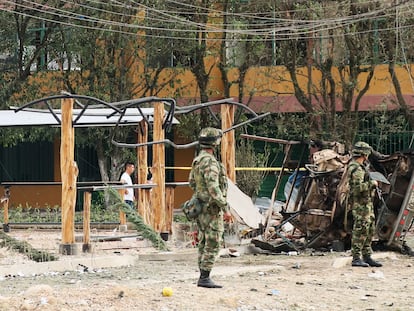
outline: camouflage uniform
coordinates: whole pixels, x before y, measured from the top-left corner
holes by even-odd
[[[228,207],[226,199],[227,191],[227,180],[224,166],[211,154],[201,149],[199,154],[193,161],[189,180],[190,186],[196,194],[202,205],[202,213],[198,216],[197,221],[199,232],[199,250],[198,263],[200,270],[211,271],[213,266],[221,244],[224,229],[223,218],[223,213],[227,211]]]
[[[199,143],[202,150],[199,154],[193,161],[189,179],[190,186],[199,200],[202,207],[202,212],[197,218],[199,247],[198,248],[198,263],[200,271],[200,277],[197,283],[197,286],[209,288],[221,288],[222,286],[214,283],[210,278],[210,274],[221,245],[224,229],[223,214],[228,212],[228,204],[226,200],[228,183],[224,166],[217,160],[213,154],[214,149],[221,143],[222,131],[214,128],[205,128],[200,132]]]
[[[369,179],[369,175],[364,166],[353,160],[349,165],[348,169],[349,175],[350,197],[350,201],[352,208],[353,221],[352,244],[352,249],[351,251],[354,258],[362,256],[366,258],[370,256],[372,252],[371,245],[375,227],[375,218],[372,200],[372,192],[376,185]]]

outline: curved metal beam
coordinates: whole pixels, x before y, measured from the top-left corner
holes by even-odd
[[[90,101],[96,102],[104,106],[112,109],[116,112],[113,113],[122,113],[122,111],[113,105],[97,98],[89,96],[72,94],[64,92],[63,94],[51,96],[36,100],[30,102],[22,106],[15,109],[15,113],[22,111],[31,107],[42,102],[46,104],[49,111],[53,116],[59,125],[61,124],[61,121],[54,110],[51,106],[49,102],[53,100],[60,99],[74,99],[76,104],[81,108],[81,112],[77,116],[73,122],[73,124],[77,124],[77,121],[82,117],[86,110],[90,105],[88,102]],[[86,100],[88,101],[84,106],[79,100]]]
[[[173,123],[175,110],[176,106],[176,102],[174,99],[170,98],[146,97],[145,98],[135,99],[118,102],[112,103],[117,106],[122,105],[124,106],[121,109],[121,113],[112,133],[111,140],[115,145],[120,146],[124,146],[124,144],[116,142],[114,138],[115,137],[121,122],[128,108],[134,107],[137,108],[144,120],[148,125],[151,130],[151,126],[152,127],[146,115],[142,111],[140,105],[156,102],[161,102],[168,105],[170,108],[168,111],[162,126],[166,131],[170,131],[171,127]],[[111,117],[114,113],[110,115]]]
[[[118,147],[130,148],[134,148],[153,145],[158,144],[166,144],[171,146],[176,149],[187,149],[198,145],[199,141],[197,140],[191,143],[178,145],[168,139],[164,139],[159,141],[155,141],[143,143],[133,144],[125,143],[121,143],[116,141],[112,138],[111,140],[112,144],[116,145]],[[223,131],[223,133],[226,133],[231,131],[246,124],[248,124],[263,118],[271,114],[270,113],[270,112],[261,115],[257,115],[257,116],[253,118],[237,124]]]

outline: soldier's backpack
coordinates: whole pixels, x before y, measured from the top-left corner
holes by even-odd
[[[202,211],[202,207],[201,203],[198,198],[194,195],[192,197],[181,205],[181,208],[188,220],[194,220],[200,215]]]

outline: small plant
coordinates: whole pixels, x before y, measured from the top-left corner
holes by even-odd
[[[177,223],[190,223],[190,222],[185,215],[181,215],[181,214],[179,215],[174,215],[173,217],[173,221]]]
[[[60,222],[61,220],[61,215],[60,206],[55,205],[54,207],[50,208],[51,220],[51,222]]]
[[[121,210],[126,214],[130,222],[134,223],[138,232],[146,239],[147,239],[152,243],[154,247],[160,250],[168,250],[168,248],[164,241],[161,239],[160,234],[154,231],[150,226],[146,224],[142,218],[138,213],[136,209],[131,208],[127,203],[125,203],[117,191],[111,188],[104,190],[106,191],[114,209],[118,211]]]
[[[50,253],[33,248],[30,244],[24,241],[20,241],[0,231],[0,246],[9,248],[25,255],[30,259],[34,261],[39,262],[54,261],[59,258]]]
[[[11,220],[13,222],[24,222],[24,218],[25,218],[23,211],[23,209],[22,205],[19,204],[17,207],[10,209],[9,210],[9,220]]]
[[[91,202],[91,206],[97,208],[104,208],[105,204],[105,197],[104,192],[100,191],[98,191],[92,193]]]
[[[28,205],[24,207],[22,205],[18,205],[9,209],[9,223],[61,223],[61,207],[57,205],[52,207],[51,206],[41,207],[33,207]],[[97,205],[92,205],[91,210],[90,221],[99,223],[112,222],[119,222],[119,211],[112,208],[105,208],[99,204]],[[75,222],[83,222],[83,211],[75,212]]]
[[[238,147],[236,151],[236,160],[237,166],[242,167],[267,167],[269,160],[269,151],[264,147],[264,153],[260,154],[256,153],[252,142],[241,140]],[[256,196],[259,190],[266,173],[265,171],[253,170],[248,171],[238,171],[236,179],[238,187],[247,195],[251,197]]]

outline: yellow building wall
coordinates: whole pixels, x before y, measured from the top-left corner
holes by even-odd
[[[293,95],[294,90],[292,85],[289,74],[283,66],[276,66],[272,67],[256,67],[250,68],[246,76],[246,93],[256,89],[255,96],[274,96],[279,93],[281,97]],[[374,76],[371,82],[370,87],[366,95],[395,95],[395,92],[388,69],[388,65],[379,65],[375,67]],[[403,94],[414,94],[414,86],[409,73],[405,67],[396,67],[396,73],[400,83]],[[301,87],[306,90],[308,73],[306,68],[301,68],[298,72],[298,80]],[[318,86],[321,79],[321,72],[315,69],[312,72],[312,78],[314,86]],[[359,85],[361,89],[366,81],[367,73],[360,74]],[[234,68],[229,74],[229,78],[235,80],[238,76],[238,71]],[[238,85],[231,86],[231,96],[238,96]],[[333,70],[333,77],[336,81],[340,81],[339,71]],[[337,91],[341,92],[339,82]],[[268,77],[280,77],[276,80]],[[410,65],[410,71],[413,71],[412,65]]]
[[[263,101],[278,96],[278,100],[268,105],[261,106],[258,112],[267,111],[276,112],[282,106],[284,99],[291,98],[294,91],[289,74],[283,66],[271,66],[269,67],[252,67],[248,70],[245,81],[245,95],[254,94],[254,97]],[[160,97],[173,97],[177,94],[182,94],[180,100],[192,99],[199,100],[200,96],[197,84],[194,76],[190,70],[167,68],[161,73],[159,81],[167,81],[172,76],[177,75],[175,80],[181,83],[174,83],[174,87],[167,84],[156,96]],[[32,204],[40,206],[60,204],[61,187],[51,186],[44,186],[36,188],[22,188],[13,187],[11,204]],[[209,56],[203,60],[206,68],[210,73],[208,86],[209,96],[213,99],[224,98],[223,80],[218,66],[220,45],[220,41],[210,40],[208,44]],[[62,79],[51,79],[62,74],[61,72],[48,72],[35,74],[29,78],[29,83],[42,86],[38,90],[38,97],[59,94],[61,90],[66,90]],[[396,94],[386,65],[378,65],[375,69],[375,75],[366,96],[372,95],[388,97]],[[403,93],[411,96],[414,92],[412,80],[406,67],[396,67],[396,73],[399,79]],[[195,149],[185,150],[178,149],[174,151],[175,166],[183,168],[190,166],[195,153]],[[131,64],[132,70],[131,79],[137,86],[142,80],[144,63],[137,61]],[[57,139],[54,150],[54,181],[60,181],[60,144]],[[177,187],[175,193],[175,206],[177,207],[186,199],[190,197],[192,191],[187,187]],[[306,91],[308,79],[307,67],[299,68],[298,78],[300,86]],[[175,169],[174,173],[176,182],[188,181],[189,169]],[[228,79],[231,83],[238,80],[238,69],[233,69],[228,72]],[[313,85],[318,85],[322,75],[314,68],[312,74]],[[233,83],[230,90],[230,96],[238,98],[239,94],[238,85]],[[221,18],[211,15],[208,22],[213,25],[222,22]],[[25,103],[25,94],[24,90],[15,96],[17,100],[21,99],[22,104]],[[145,60],[145,50],[138,50],[139,59]],[[139,20],[145,20],[145,9],[138,13]],[[359,88],[363,86],[366,77],[363,73],[360,78]],[[130,53],[136,53],[135,48],[131,42]],[[336,81],[340,81],[338,73],[334,71],[334,77]],[[145,37],[138,34],[137,40],[145,41]],[[220,33],[212,33],[207,35],[221,37]],[[77,82],[78,78],[75,73],[71,79]],[[150,95],[148,94],[137,94],[136,98]],[[98,46],[103,43],[98,42]],[[88,75],[87,71],[84,75]]]
[[[284,98],[292,97],[293,87],[289,80],[289,74],[282,65],[272,67],[253,67],[249,69],[246,78],[246,95],[253,91],[256,97],[274,97],[278,92],[281,102]],[[36,188],[27,187],[23,188],[12,188],[12,196],[11,203],[15,205],[52,206],[61,204],[60,199],[61,191],[55,186],[44,186]],[[178,88],[182,89],[183,99],[198,99],[199,95],[197,84],[193,75],[189,70],[181,70],[176,77],[182,82],[173,89],[169,86],[162,90],[157,96],[162,97],[172,97],[176,92]],[[375,74],[370,87],[366,95],[371,95],[387,97],[395,95],[395,91],[386,65],[378,65],[375,69]],[[223,98],[223,85],[221,74],[216,65],[217,58],[212,56],[205,59],[207,69],[213,66],[208,87],[212,98]],[[405,95],[414,95],[414,90],[410,75],[405,67],[397,67],[396,72]],[[194,156],[194,149],[189,150],[175,150],[175,167],[189,167]],[[191,190],[185,186],[176,188],[175,195],[175,208],[191,196]],[[57,139],[54,150],[55,156],[54,166],[55,174],[54,181],[60,181],[60,143]],[[45,82],[45,86],[38,92],[43,96],[56,94],[62,89],[62,85],[51,85]],[[175,170],[175,182],[188,181],[188,169]],[[302,68],[299,76],[299,83],[306,89],[307,68]],[[50,72],[36,77],[37,84],[44,85],[38,80],[52,81]],[[230,81],[235,81],[238,77],[238,71],[234,69],[229,71],[228,76]],[[313,70],[312,75],[315,85],[320,79],[320,74],[317,70]],[[231,88],[231,96],[238,98],[238,86],[234,84]],[[277,111],[277,106],[273,104],[267,106],[262,110],[271,111]],[[173,73],[174,69],[166,69],[161,79],[166,78]],[[360,88],[363,84],[367,75],[361,75]],[[280,77],[277,83],[268,77]],[[22,98],[23,104],[24,92],[16,96]],[[339,74],[334,72],[335,79],[339,80]],[[138,79],[139,75],[134,77]]]
[[[282,66],[273,66],[271,67],[251,67],[246,74],[244,92],[246,101],[248,95],[253,94],[253,98],[250,107],[258,112],[271,112],[300,111],[304,110],[294,97],[294,90],[288,71]],[[382,64],[375,67],[374,76],[371,82],[370,87],[362,99],[360,108],[366,110],[380,108],[382,102],[386,102],[388,107],[393,106],[393,99],[395,99],[395,90],[391,80],[387,65]],[[161,97],[170,97],[178,93],[182,95],[177,102],[182,105],[189,100],[199,101],[200,96],[194,75],[188,70],[182,70],[177,74],[176,79],[180,84],[175,83],[175,88],[166,87],[157,95]],[[224,98],[224,88],[221,73],[215,64],[216,58],[210,56],[205,63],[213,67],[208,84],[209,95],[212,100]],[[409,99],[414,93],[414,83],[405,66],[396,66],[396,74],[400,83],[403,94]],[[307,68],[299,68],[297,75],[299,84],[303,90],[307,90],[308,76]],[[313,88],[317,93],[321,78],[321,72],[313,68],[312,73]],[[237,100],[239,96],[238,83],[232,83],[230,90],[230,96]],[[237,69],[233,69],[228,72],[228,80],[232,82],[237,81],[239,74]],[[364,87],[368,73],[362,73],[359,78],[359,84],[356,92]],[[160,77],[160,81],[172,76],[173,69],[166,69]],[[336,81],[340,81],[340,75],[334,68],[333,77]],[[336,90],[338,94],[342,91],[340,83],[336,84]],[[337,109],[341,110],[341,105],[338,100]],[[410,70],[414,69],[413,65],[409,65]],[[411,101],[407,105],[414,105]],[[139,75],[134,78],[139,79]]]
[[[178,149],[174,151],[175,165],[176,169],[174,170],[174,174],[175,182],[188,182],[188,180],[191,164],[196,152],[194,148],[185,150],[183,149]],[[193,191],[187,186],[180,186],[175,188],[174,204],[175,208],[179,208],[181,204],[191,197]]]
[[[25,208],[29,207],[34,208],[44,208],[57,206],[61,206],[61,185],[14,185],[9,188],[10,192],[9,207],[12,208],[19,207]],[[1,187],[3,192],[5,187]],[[13,219],[10,219],[10,222],[13,222]]]

